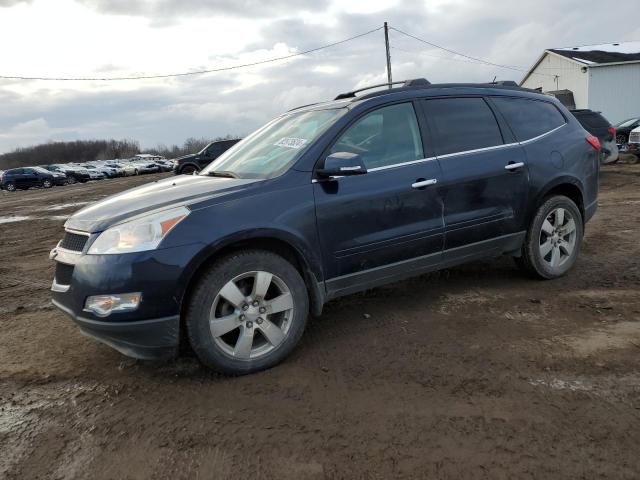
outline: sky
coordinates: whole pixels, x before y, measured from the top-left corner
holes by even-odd
[[[390,30],[393,80],[423,77],[433,82],[467,82],[520,79],[545,48],[640,40],[640,24],[634,16],[618,12],[637,12],[637,0],[602,1],[586,0],[350,0],[140,0],[0,0],[0,75],[35,77],[106,77],[156,75],[227,67],[290,55],[348,38],[381,26],[385,20],[391,26],[440,46],[515,69],[489,66],[440,50]],[[0,153],[48,141],[113,138],[138,140],[142,147],[179,144],[189,137],[244,136],[275,116],[295,106],[331,99],[342,91],[386,81],[386,62],[382,29],[361,38],[309,54],[262,65],[202,75],[132,81],[53,81],[0,79]]]

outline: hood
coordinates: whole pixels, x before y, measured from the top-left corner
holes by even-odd
[[[245,186],[260,181],[255,179],[239,179],[190,175],[188,176],[178,176],[158,181],[132,189],[104,199],[81,209],[68,219],[65,224],[66,228],[92,233],[102,231],[111,226],[138,215],[160,209],[192,204],[205,199],[217,197],[223,197],[239,190]]]
[[[191,154],[185,155],[172,159],[172,161],[181,162],[179,161],[189,160],[193,159],[199,155],[198,153],[193,153],[195,154]]]

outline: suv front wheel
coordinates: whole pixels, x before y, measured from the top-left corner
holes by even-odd
[[[538,209],[527,232],[520,257],[516,258],[517,264],[528,273],[543,279],[552,279],[564,275],[575,263],[583,239],[583,222],[581,213],[575,203],[566,196],[556,195],[546,199]]]
[[[309,308],[309,302],[305,283],[296,269],[285,259],[269,251],[252,250],[233,254],[218,261],[201,277],[189,302],[185,320],[189,342],[198,357],[203,364],[222,373],[236,375],[249,373],[272,367],[284,359],[293,349],[301,338],[306,324]]]

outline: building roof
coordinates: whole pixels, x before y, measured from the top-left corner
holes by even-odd
[[[635,62],[640,61],[640,41],[633,42],[611,43],[607,44],[591,45],[573,47],[555,48],[549,49],[549,51],[587,65],[593,65],[610,63],[631,62]]]

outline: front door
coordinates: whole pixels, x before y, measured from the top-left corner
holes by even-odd
[[[501,249],[501,239],[507,244],[522,231],[528,191],[528,173],[523,149],[512,137],[505,127],[501,127],[493,111],[485,100],[479,97],[429,99],[424,102],[426,116],[432,133],[436,152],[443,172],[440,187],[444,199],[445,251],[474,244],[481,250],[483,246]]]
[[[358,290],[364,285],[373,285],[382,279],[396,276],[398,272],[410,272],[439,262],[443,241],[443,206],[437,186],[441,173],[437,160],[430,155],[430,147],[423,144],[413,102],[406,102],[378,108],[365,114],[355,121],[334,143],[329,153],[344,152],[359,153],[368,170],[367,174],[315,181],[314,188],[317,222],[329,294],[342,294]]]

